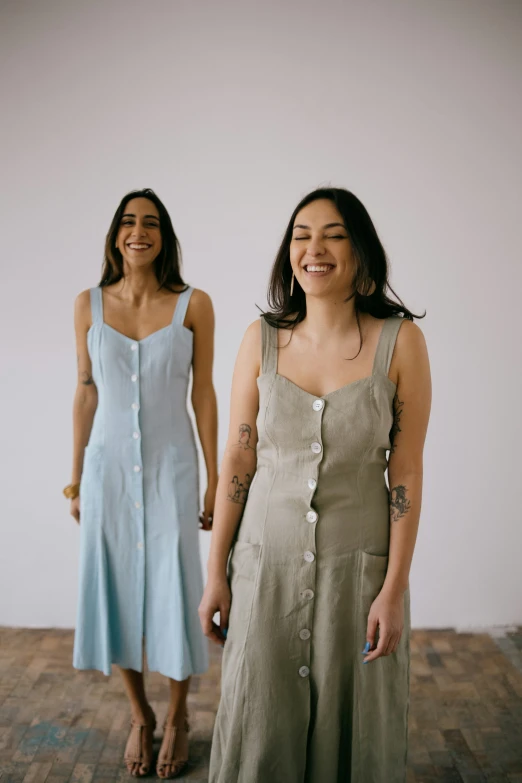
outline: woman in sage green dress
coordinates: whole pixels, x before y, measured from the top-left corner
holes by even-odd
[[[240,349],[233,380],[230,434],[217,491],[208,583],[199,610],[204,632],[224,647],[221,700],[215,726],[209,783],[403,783],[406,773],[409,654],[409,603],[408,580],[421,507],[422,455],[430,408],[430,372],[424,337],[403,303],[390,299],[386,256],[367,211],[355,196],[341,189],[322,189],[307,196],[294,211],[273,268],[269,292],[270,311],[248,328]],[[253,478],[246,493],[229,493],[232,478],[244,486],[247,474]],[[221,613],[219,627],[211,621],[215,612]]]

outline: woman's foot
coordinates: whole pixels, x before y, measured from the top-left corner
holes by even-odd
[[[131,729],[125,750],[124,759],[129,774],[135,777],[143,777],[149,773],[152,761],[153,743],[153,736],[156,726],[156,718],[150,705],[145,712],[134,715],[131,721]]]
[[[167,718],[164,727],[164,734],[158,757],[156,769],[159,778],[164,779],[172,779],[181,773],[188,763],[188,733],[190,729],[186,716],[180,720],[174,720]]]

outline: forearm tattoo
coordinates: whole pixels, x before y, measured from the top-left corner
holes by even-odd
[[[393,400],[393,405],[394,415],[393,424],[390,433],[390,442],[391,446],[390,451],[390,455],[395,452],[396,443],[396,439],[399,432],[401,432],[400,424],[400,420],[403,412],[404,402],[399,400],[398,396],[396,393]]]
[[[398,485],[392,489],[390,493],[390,507],[391,521],[396,522],[407,514],[411,507],[411,503],[407,496],[407,488],[403,485]]]
[[[86,386],[94,385],[94,381],[92,375],[86,371],[84,371],[80,373],[80,379],[82,384]]]
[[[240,482],[237,475],[233,476],[232,480],[229,484],[227,498],[231,502],[241,505],[245,505],[246,502],[251,481],[251,476],[247,473],[243,482]]]
[[[239,482],[239,477],[235,474],[229,484],[227,497],[229,501],[245,506],[252,477],[248,472],[243,481]],[[252,430],[250,425],[244,423],[239,426],[239,434],[237,446],[241,451],[256,451],[250,444],[251,434]]]
[[[82,385],[89,386],[94,384],[93,375],[86,371],[79,371],[79,379]],[[79,369],[80,358],[81,357],[77,356],[77,363]]]

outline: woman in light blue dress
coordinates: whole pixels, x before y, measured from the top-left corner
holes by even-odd
[[[80,294],[76,302],[75,317],[79,379],[74,405],[74,449],[71,512],[80,524],[81,536],[78,615],[74,651],[74,666],[79,669],[98,669],[109,675],[112,663],[120,666],[131,705],[132,723],[124,759],[130,774],[139,777],[148,773],[152,760],[152,738],[156,721],[143,687],[144,652],[150,670],[160,672],[170,680],[171,700],[156,770],[162,779],[176,776],[188,760],[188,728],[186,702],[190,676],[207,671],[207,645],[200,627],[197,610],[203,589],[198,537],[199,493],[196,442],[186,403],[190,375],[192,370],[191,399],[207,471],[207,488],[200,520],[202,527],[210,530],[217,479],[217,406],[212,381],[214,316],[209,296],[184,284],[180,272],[180,249],[168,213],[156,195],[148,189],[126,195],[117,210],[107,237],[101,285]]]

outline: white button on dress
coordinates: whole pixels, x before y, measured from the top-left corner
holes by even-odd
[[[137,344],[133,343],[131,346],[131,350],[134,351],[136,351],[138,347]]]
[[[311,490],[315,490],[317,485],[317,481],[313,478],[309,478],[307,484],[308,482],[308,486]]]
[[[139,410],[139,404],[137,403],[132,403],[131,408],[136,411]]]
[[[315,559],[315,555],[310,551],[306,551],[303,556],[305,561],[309,563],[312,563]]]
[[[310,523],[315,523],[318,518],[318,513],[312,510],[306,514],[306,520]]]
[[[310,630],[306,629],[303,629],[299,632],[299,636],[301,640],[305,641],[311,638],[311,634]]]
[[[325,404],[323,399],[316,399],[313,403],[312,408],[313,406],[313,410],[318,412],[322,410],[323,410]]]
[[[321,444],[317,442],[313,442],[311,445],[311,449],[313,453],[318,454],[322,451],[322,449]]]
[[[142,508],[141,507],[141,503],[140,501],[136,501],[135,503],[135,507],[138,509]]]
[[[299,670],[299,675],[303,678],[305,678],[309,676],[309,668],[306,666],[301,666]]]
[[[312,600],[314,597],[314,591],[310,589],[305,589],[302,593],[303,598],[307,600]]]
[[[132,382],[136,382],[138,378],[137,374],[132,374],[131,376],[131,380]]]
[[[141,471],[141,467],[139,465],[135,465],[134,467],[134,471],[135,473],[139,473]]]
[[[135,431],[134,433],[133,431],[133,437],[136,441],[140,436],[139,432]]]
[[[142,548],[143,550],[143,543],[141,542],[140,541],[137,545],[137,549],[141,550]]]

